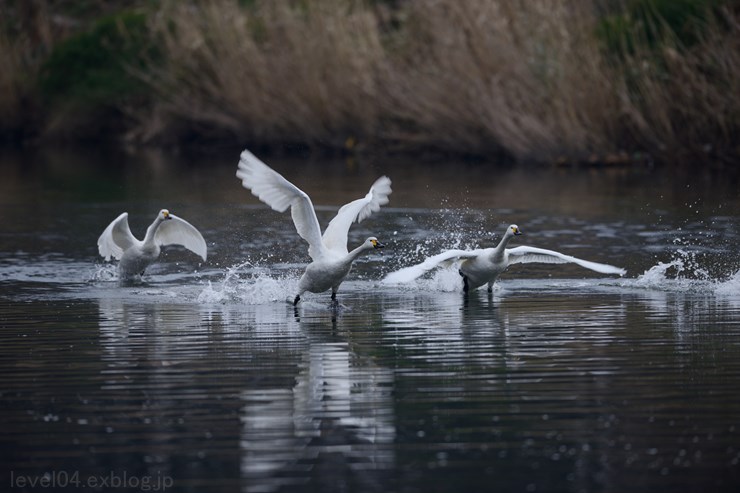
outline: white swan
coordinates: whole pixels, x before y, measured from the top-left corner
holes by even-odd
[[[317,293],[332,289],[331,299],[336,300],[337,289],[350,271],[353,262],[358,256],[367,251],[385,247],[374,237],[369,237],[358,247],[351,251],[347,249],[348,230],[354,221],[360,222],[389,202],[389,196],[391,192],[391,180],[385,176],[378,178],[373,184],[365,197],[353,201],[343,206],[329,224],[322,237],[317,217],[309,196],[261,161],[246,149],[241,155],[236,176],[242,181],[242,185],[274,210],[282,213],[290,207],[293,220],[298,233],[309,245],[308,253],[312,261],[307,267],[299,282],[299,291],[294,300],[294,306],[298,303],[302,294],[307,291]]]
[[[459,272],[463,279],[463,288],[466,293],[487,284],[490,293],[496,279],[510,264],[521,263],[574,263],[591,270],[602,273],[624,275],[627,271],[618,267],[584,260],[554,251],[535,247],[521,246],[509,249],[505,247],[513,237],[522,234],[517,225],[509,225],[499,244],[494,248],[467,250],[450,250],[428,258],[424,262],[389,273],[381,282],[391,284],[408,282],[417,278],[429,271],[446,262],[462,261]]]
[[[207,254],[207,245],[200,232],[188,222],[171,213],[166,209],[161,209],[152,224],[148,227],[144,240],[141,241],[134,237],[130,230],[127,212],[122,213],[112,222],[108,226],[100,236],[97,243],[100,255],[107,261],[112,257],[119,260],[119,270],[122,277],[129,278],[139,275],[143,275],[145,269],[157,259],[160,254],[161,246],[173,245],[181,245],[198,255],[205,261]]]

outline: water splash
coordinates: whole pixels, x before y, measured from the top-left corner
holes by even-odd
[[[725,281],[720,282],[716,285],[715,289],[715,293],[719,295],[728,296],[740,296],[740,269],[735,274]]]
[[[245,261],[227,269],[223,279],[216,286],[210,281],[197,297],[198,303],[226,304],[231,303],[239,303],[253,305],[272,303],[289,299],[298,291],[298,279],[290,275],[276,275],[268,270],[260,267],[249,261]]]
[[[90,272],[87,280],[90,282],[110,282],[119,280],[119,274],[118,269],[116,265],[111,263],[105,264],[97,264],[94,269]]]
[[[447,292],[451,292],[462,291],[463,284],[462,279],[458,271],[457,265],[454,265],[447,268],[438,269],[431,277],[419,279],[416,285],[423,290]]]
[[[461,209],[440,209],[424,214],[417,214],[417,217],[408,216],[401,237],[395,240],[392,246],[393,255],[385,267],[383,274],[421,262],[429,257],[450,249],[473,249],[497,243],[498,231],[488,231],[483,224],[487,218],[481,210]],[[393,237],[400,237],[397,230],[393,232]]]
[[[705,264],[704,256],[700,253],[683,249],[678,249],[675,254],[673,259],[668,262],[660,262],[647,270],[631,283],[636,287],[679,292],[712,292],[717,294],[730,295],[740,294],[740,270],[728,279],[721,279],[711,273],[709,268]]]

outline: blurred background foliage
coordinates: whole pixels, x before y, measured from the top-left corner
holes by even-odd
[[[517,161],[623,163],[639,160],[735,167],[740,155],[740,8],[735,0],[403,0],[56,0],[0,0],[0,136],[9,143],[102,138],[136,144],[306,146],[348,152],[451,153],[480,156],[502,156]]]

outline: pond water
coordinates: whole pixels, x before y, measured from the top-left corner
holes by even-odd
[[[475,163],[384,160],[265,159],[313,197],[323,227],[341,205],[364,194],[377,175],[386,174],[394,181],[390,204],[349,232],[352,246],[372,234],[388,245],[382,255],[363,256],[339,291],[339,308],[331,309],[328,294],[307,294],[296,311],[290,303],[308,255],[287,214],[275,213],[242,188],[235,176],[238,151],[208,156],[70,150],[0,154],[0,448],[2,491],[42,491],[69,488],[92,491],[340,491],[367,492],[502,491],[736,491],[740,483],[740,190],[736,179],[653,169],[515,169]],[[465,299],[459,275],[444,269],[408,285],[391,287],[378,284],[384,274],[449,248],[493,246],[508,223],[517,223],[524,233],[510,244],[542,247],[627,268],[626,277],[605,276],[570,265],[515,265],[502,275],[492,295],[480,290]],[[179,247],[169,248],[138,283],[120,284],[114,267],[97,256],[96,238],[116,215],[128,210],[133,233],[141,237],[159,209],[165,207],[201,229],[210,250],[206,263]]]

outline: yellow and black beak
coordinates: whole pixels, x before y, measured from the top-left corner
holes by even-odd
[[[378,241],[379,240],[374,239],[370,241],[375,249],[381,249],[385,247],[386,246]]]
[[[164,211],[163,214],[164,219],[166,220],[173,219],[168,211]]]
[[[514,235],[521,235],[523,234],[519,228],[513,228]]]

